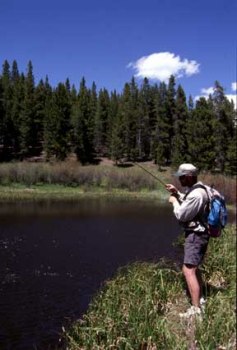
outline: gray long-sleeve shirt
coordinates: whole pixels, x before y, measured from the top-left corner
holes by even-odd
[[[203,231],[206,229],[202,222],[205,221],[204,216],[204,209],[207,202],[208,198],[207,194],[205,190],[201,188],[195,188],[198,184],[203,185],[203,182],[197,182],[193,187],[187,190],[194,188],[188,195],[183,201],[185,194],[180,193],[181,204],[177,201],[174,202],[173,205],[174,214],[180,223],[184,224],[185,229],[189,230],[198,231],[198,232]],[[196,215],[200,215],[203,220],[199,221],[194,219],[198,216]]]

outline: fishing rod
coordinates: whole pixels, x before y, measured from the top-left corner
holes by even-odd
[[[145,168],[139,164],[135,162],[132,163],[135,165],[136,165],[152,176],[154,178],[164,186],[168,192],[171,192],[167,189],[166,184],[165,182],[164,182],[159,178]],[[181,201],[179,197],[179,194],[175,192],[174,192],[169,195],[176,197],[179,203],[181,203]]]
[[[135,162],[133,162],[133,163],[142,169],[149,174],[158,181],[166,188],[166,184],[159,178],[145,168],[139,164]]]

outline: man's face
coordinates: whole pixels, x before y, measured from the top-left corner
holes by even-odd
[[[180,176],[179,178],[180,184],[181,182],[182,187],[190,187],[194,185],[196,182],[197,180],[198,179],[190,174],[188,174],[186,175]]]
[[[182,186],[183,187],[187,186],[187,176],[185,175],[182,176],[181,177],[180,175],[179,180]]]

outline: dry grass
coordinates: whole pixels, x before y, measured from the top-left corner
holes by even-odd
[[[236,177],[224,176],[220,174],[210,175],[212,174],[201,174],[200,179],[202,181],[206,184],[212,186],[212,185],[217,189],[224,195],[227,202],[232,204],[236,203]]]
[[[87,190],[99,187],[108,191],[116,188],[131,191],[140,191],[145,189],[150,191],[157,190],[165,191],[162,185],[152,177],[141,169],[131,163],[120,167],[115,166],[113,162],[107,159],[102,159],[100,165],[94,165],[82,166],[74,158],[64,162],[46,163],[42,162],[36,163],[30,162],[0,163],[0,184],[5,185],[16,183],[24,184],[28,186],[39,184],[58,184],[68,186],[82,186]],[[201,174],[200,178],[205,184],[214,185],[225,197],[228,204],[236,204],[236,178],[221,175]],[[157,167],[153,162],[140,163],[149,171],[159,178],[164,182],[174,183],[178,187],[180,186],[177,180],[172,176],[173,172],[171,168],[165,168],[160,172]]]

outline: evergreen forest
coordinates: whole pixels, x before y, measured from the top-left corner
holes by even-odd
[[[140,161],[153,160],[159,167],[166,166],[176,166],[181,163],[188,162],[194,163],[199,169],[218,172],[230,175],[236,175],[236,111],[233,103],[226,98],[224,89],[218,81],[214,82],[214,93],[207,99],[203,97],[194,102],[192,96],[187,97],[181,85],[177,85],[174,76],[170,76],[168,83],[152,84],[146,78],[138,85],[133,77],[130,82],[126,82],[121,93],[114,91],[108,91],[104,88],[98,91],[95,83],[88,87],[83,76],[77,89],[68,79],[64,82],[60,82],[55,88],[51,86],[47,77],[35,84],[32,61],[29,61],[25,74],[19,72],[17,63],[14,59],[11,65],[5,59],[0,76],[0,162],[18,161],[40,157],[47,161],[54,160],[64,161],[70,154],[74,153],[81,165],[93,163],[100,157],[107,157],[114,160],[116,164],[122,161]]]

